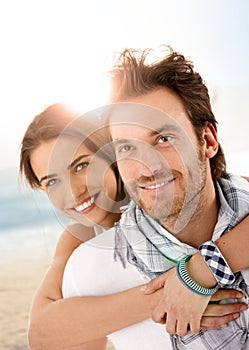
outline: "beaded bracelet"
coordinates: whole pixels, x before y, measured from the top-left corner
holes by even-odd
[[[191,279],[186,269],[186,262],[189,261],[192,256],[193,255],[188,255],[179,261],[176,266],[176,272],[178,277],[182,284],[186,287],[191,291],[199,295],[204,296],[210,296],[214,294],[218,289],[219,288],[218,283],[215,287],[211,288],[206,288],[201,286]]]
[[[235,279],[235,276],[231,270],[225,259],[213,241],[208,241],[204,243],[198,248],[200,253],[202,257],[213,274],[218,283],[220,287],[225,287],[230,285],[234,283]]]

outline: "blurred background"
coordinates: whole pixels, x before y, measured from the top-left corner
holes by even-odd
[[[248,18],[249,4],[247,0],[174,0],[128,0],[124,1],[118,0],[44,0],[0,1],[0,109],[1,117],[0,140],[0,280],[0,349],[28,349],[26,337],[28,314],[32,297],[52,257],[56,240],[66,221],[55,212],[43,194],[36,193],[18,184],[17,172],[20,141],[32,118],[48,105],[57,102],[65,102],[85,112],[105,104],[108,96],[108,81],[106,73],[112,66],[113,55],[127,47],[143,49],[168,44],[194,61],[196,69],[200,72],[209,89],[215,114],[219,122],[218,134],[227,156],[228,170],[234,173],[249,176],[249,119],[247,115],[249,108],[249,46],[248,42],[249,22]]]

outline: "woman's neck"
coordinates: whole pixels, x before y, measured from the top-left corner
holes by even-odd
[[[121,216],[121,212],[115,213],[110,212],[101,223],[97,224],[100,226],[104,228],[104,229],[108,229],[113,227],[116,222],[118,222]]]

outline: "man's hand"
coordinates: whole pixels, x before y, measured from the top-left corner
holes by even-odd
[[[211,297],[200,296],[190,291],[179,281],[174,268],[154,279],[140,289],[145,294],[150,294],[161,288],[164,288],[163,294],[158,304],[153,311],[152,318],[157,323],[166,323],[166,331],[170,334],[176,334],[183,336],[187,334],[189,330],[193,333],[198,333],[202,329],[217,329],[226,326],[228,322],[238,317],[239,317],[239,312],[245,310],[248,306],[244,303],[220,304],[209,304],[209,301],[218,301],[226,299],[239,299],[243,297],[243,293],[233,290],[220,290]]]
[[[229,322],[239,317],[241,312],[247,309],[247,304],[243,302],[234,302],[236,303],[218,304],[214,304],[210,303],[207,307],[205,311],[201,320],[201,329],[211,330],[226,327]],[[229,299],[238,299],[242,298],[243,294],[235,290],[230,290],[220,289],[212,296],[211,301],[219,301]]]

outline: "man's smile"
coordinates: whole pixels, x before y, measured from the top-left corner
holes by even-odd
[[[157,183],[145,186],[141,186],[141,185],[138,187],[144,190],[156,190],[167,185],[171,183],[176,179],[174,178],[173,178],[170,180],[164,181]]]

